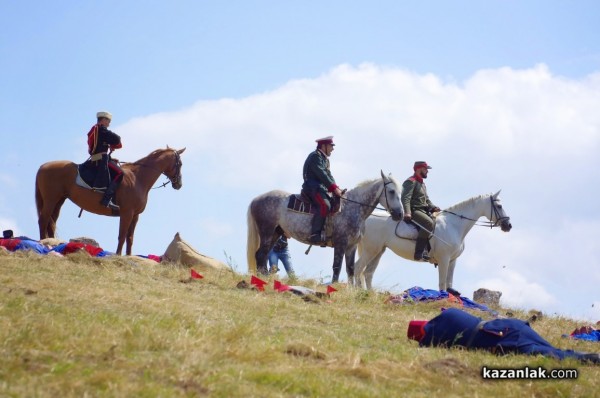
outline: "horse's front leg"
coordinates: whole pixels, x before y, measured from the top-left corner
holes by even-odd
[[[133,217],[133,211],[125,212],[121,207],[120,219],[118,239],[118,244],[116,252],[117,255],[121,255],[123,246],[129,230]]]
[[[139,218],[139,214],[135,214],[132,219],[129,227],[127,232],[126,241],[126,252],[127,256],[132,254],[132,249],[134,238],[134,234],[137,223]]]
[[[456,262],[456,258],[449,262],[448,270],[446,280],[446,285],[448,289],[452,288],[453,286],[453,276],[455,268]]]
[[[348,282],[351,286],[355,284],[355,259],[357,244],[355,244],[347,247],[345,251],[345,257],[346,269],[348,277]]]
[[[339,278],[341,270],[343,258],[345,253],[344,246],[338,245],[336,245],[334,249],[334,255],[333,270],[332,283],[335,283],[339,281]]]
[[[446,257],[439,259],[438,265],[439,285],[439,290],[442,291],[447,291],[448,286],[447,283],[448,272],[449,264],[449,259]]]

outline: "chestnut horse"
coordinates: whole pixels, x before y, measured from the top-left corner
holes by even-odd
[[[121,255],[124,242],[127,241],[126,255],[131,255],[135,228],[140,214],[145,210],[149,191],[161,174],[165,174],[171,182],[173,188],[177,190],[182,187],[181,169],[182,165],[180,155],[186,149],[176,150],[168,147],[156,150],[147,156],[133,163],[126,163],[122,165],[124,175],[115,197],[120,210],[114,211],[99,204],[103,193],[85,188],[75,183],[78,173],[78,165],[69,161],[53,161],[43,164],[37,172],[35,194],[40,235],[40,239],[55,237],[56,224],[62,206],[67,198],[82,209],[95,214],[109,216],[119,216],[120,220],[117,250],[116,254]]]

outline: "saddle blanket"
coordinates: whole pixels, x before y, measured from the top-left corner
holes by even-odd
[[[410,240],[416,240],[418,235],[418,231],[417,227],[412,224],[403,221],[399,221],[396,225],[395,233],[397,237]]]
[[[313,213],[313,207],[312,203],[306,200],[299,193],[290,195],[287,207],[289,210],[300,213],[304,213],[309,214]]]
[[[300,213],[311,214],[315,214],[319,209],[302,194],[294,194],[290,195],[287,207],[289,210]],[[332,215],[341,212],[342,208],[342,203],[339,197],[331,198],[331,209],[328,215]]]

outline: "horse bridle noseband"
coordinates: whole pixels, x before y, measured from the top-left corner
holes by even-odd
[[[488,226],[491,228],[500,226],[504,221],[510,219],[510,217],[506,216],[501,217],[499,211],[494,203],[498,199],[494,199],[492,195],[490,198],[491,209],[490,212],[490,221],[483,222],[479,222],[479,220],[474,219],[446,210],[442,210],[442,212],[448,213],[458,217],[462,219],[470,220],[475,222],[477,226]],[[491,221],[494,215],[496,216],[496,222]]]
[[[180,155],[177,150],[173,150],[176,158],[175,163],[174,169],[175,167],[175,177],[171,177],[164,172],[161,174],[163,174],[168,178],[172,185],[173,184],[180,184],[182,179],[181,172],[182,163],[181,160]]]

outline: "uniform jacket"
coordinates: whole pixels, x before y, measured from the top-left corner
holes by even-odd
[[[114,150],[122,147],[120,136],[109,130],[104,125],[96,124],[91,129],[88,134],[88,153],[92,155],[100,153],[107,153],[109,149]]]
[[[413,175],[404,182],[401,198],[402,203],[407,214],[411,214],[415,210],[419,210],[427,212],[431,212],[436,206],[430,200],[428,196],[425,183],[420,181]]]
[[[321,192],[324,196],[328,192],[333,192],[338,187],[330,171],[330,162],[326,155],[317,149],[309,154],[304,164],[303,171],[303,176],[304,182],[302,188],[309,193]]]

